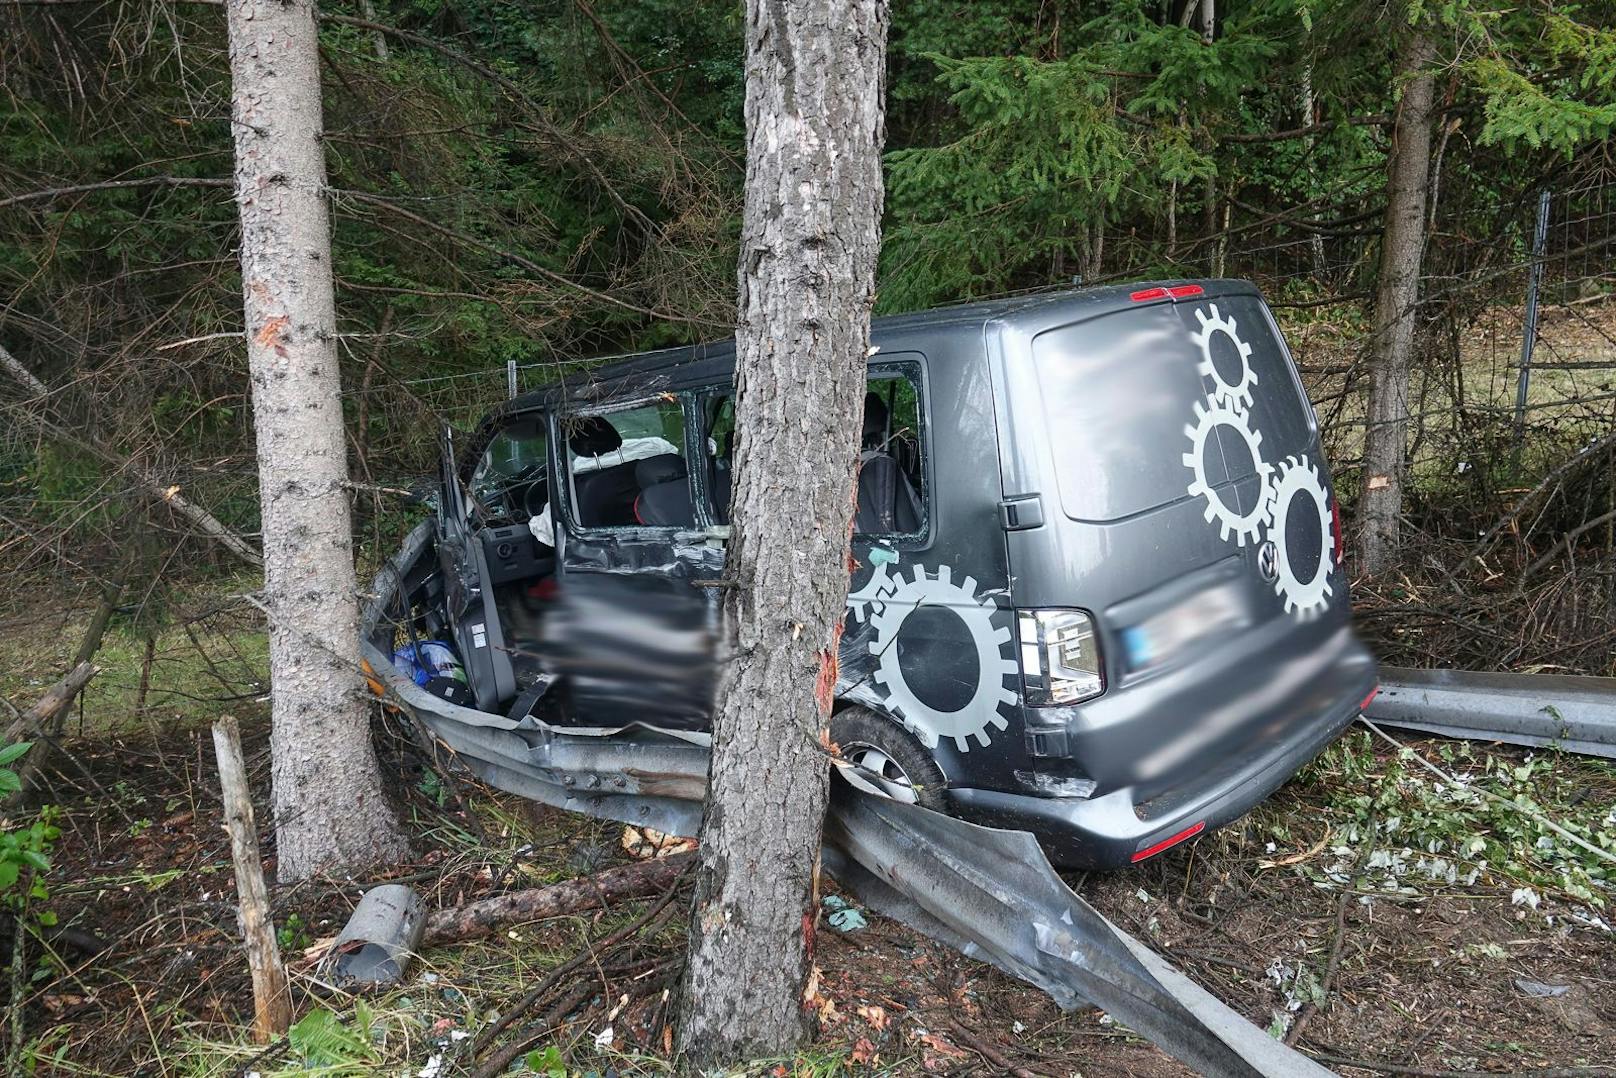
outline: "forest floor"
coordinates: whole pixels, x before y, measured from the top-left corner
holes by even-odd
[[[1277,1035],[1308,1014],[1298,1046],[1342,1074],[1519,1074],[1550,1066],[1616,1074],[1616,947],[1599,872],[1515,814],[1438,788],[1395,749],[1358,729],[1242,822],[1124,873],[1068,877],[1110,919],[1153,945],[1223,1000]],[[292,974],[303,1034],[262,1053],[246,1039],[252,992],[237,937],[233,880],[207,729],[184,723],[157,739],[143,729],[73,743],[84,769],[61,776],[51,795],[61,809],[49,904],[65,926],[93,933],[111,946],[93,958],[63,945],[26,992],[21,1015],[32,1073],[74,1075],[459,1074],[470,1064],[455,1053],[548,971],[645,911],[646,902],[520,926],[490,940],[427,950],[404,987],[361,1002],[319,985],[311,956],[338,931],[368,882],[334,881],[276,890],[275,919]],[[843,935],[822,925],[818,946],[821,1034],[811,1052],[755,1073],[1177,1075],[1188,1071],[1093,1010],[1062,1015],[1045,995],[872,913],[866,926]],[[416,862],[395,870],[437,908],[508,888],[544,884],[626,861],[619,827],[544,808],[427,770],[403,737],[383,738],[383,755],[416,842]],[[1477,786],[1532,801],[1545,814],[1578,828],[1616,827],[1616,767],[1583,758],[1424,740],[1410,747]],[[597,970],[603,987],[571,1010],[515,1066],[555,1074],[665,1074],[667,1004],[655,992],[608,1018],[613,999],[633,989]],[[667,916],[636,946],[645,970],[677,969],[683,916]],[[267,729],[260,705],[241,708],[253,788],[268,789]],[[273,831],[263,828],[264,853],[273,865]]]

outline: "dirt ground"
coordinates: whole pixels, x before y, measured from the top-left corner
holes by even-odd
[[[1124,873],[1071,877],[1069,882],[1117,924],[1149,942],[1252,1021],[1277,1031],[1300,1022],[1299,1047],[1342,1074],[1616,1073],[1616,949],[1601,906],[1553,885],[1556,861],[1462,872],[1396,871],[1396,859],[1413,854],[1374,813],[1406,812],[1405,834],[1439,834],[1417,804],[1398,809],[1396,751],[1355,735],[1242,823]],[[284,1043],[262,1056],[245,1038],[251,989],[236,937],[233,883],[207,730],[194,728],[155,741],[144,733],[75,743],[80,769],[64,767],[52,795],[63,808],[49,900],[64,926],[108,944],[98,956],[59,938],[56,956],[26,992],[22,1018],[33,1073],[69,1075],[305,1073],[311,1060]],[[1188,1071],[1093,1010],[1063,1015],[1039,992],[870,913],[865,927],[843,934],[822,925],[818,948],[821,1036],[811,1052],[756,1073],[1179,1075]],[[317,1067],[319,1074],[460,1074],[432,1061],[481,1026],[589,940],[640,913],[644,904],[514,927],[503,938],[427,951],[407,986],[357,1008],[319,983],[306,956],[337,931],[367,882],[328,882],[277,891],[274,912],[303,1014],[325,1007],[349,1026],[370,1023],[371,1048]],[[499,890],[559,880],[625,860],[618,829],[428,773],[402,737],[390,739],[383,758],[406,805],[418,860],[395,871],[438,907]],[[667,1002],[653,995],[607,1020],[612,985],[537,1045],[557,1050],[534,1064],[598,1076],[665,1073]],[[1616,768],[1567,757],[1542,770],[1554,784],[1534,789],[1547,810],[1610,823],[1616,808]],[[683,917],[671,916],[635,959],[668,975],[677,965]],[[267,791],[267,735],[261,715],[243,713],[254,787]],[[1530,764],[1523,752],[1501,751],[1447,762],[1478,775]],[[1390,866],[1364,856],[1342,873],[1353,846],[1393,851]],[[1432,759],[1447,757],[1435,742],[1414,744]],[[605,1025],[616,1026],[611,1047],[596,1045]],[[272,868],[273,834],[261,835]]]

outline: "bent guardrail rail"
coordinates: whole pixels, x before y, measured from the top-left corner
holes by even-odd
[[[1616,759],[1616,678],[1541,674],[1508,674],[1382,667],[1379,692],[1364,713],[1377,723],[1456,738],[1497,741],[1526,746],[1553,747],[1584,754]]]
[[[1268,1035],[1183,975],[1144,944],[1114,926],[1062,882],[1030,833],[984,827],[856,790],[838,777],[824,827],[825,864],[834,877],[865,904],[961,952],[1035,985],[1068,1011],[1091,1003],[1203,1074],[1239,1078],[1324,1077],[1333,1073]],[[708,763],[707,739],[629,727],[610,737],[570,734],[530,718],[516,721],[455,705],[426,692],[392,669],[390,650],[391,627],[404,615],[402,589],[430,548],[431,524],[419,525],[377,579],[360,630],[368,675],[388,701],[449,748],[460,763],[494,787],[564,809],[693,837],[699,829]]]

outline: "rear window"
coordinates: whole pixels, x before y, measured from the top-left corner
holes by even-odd
[[[1235,420],[1260,437],[1258,453],[1270,466],[1309,447],[1313,434],[1311,407],[1305,402],[1271,318],[1256,296],[1227,296],[1195,303],[1161,304],[1129,310],[1037,335],[1032,346],[1046,428],[1054,455],[1061,503],[1068,518],[1109,522],[1185,498],[1198,473],[1184,462],[1201,411],[1217,408],[1239,413]],[[1200,457],[1208,486],[1255,485],[1256,463],[1240,430],[1227,423],[1216,423]],[[1250,346],[1243,363],[1240,344]],[[1226,408],[1230,395],[1238,406]]]

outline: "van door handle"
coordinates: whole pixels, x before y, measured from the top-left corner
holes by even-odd
[[[1042,526],[1044,521],[1040,494],[1030,494],[1005,499],[1000,502],[1002,527],[1007,531],[1035,529]]]

